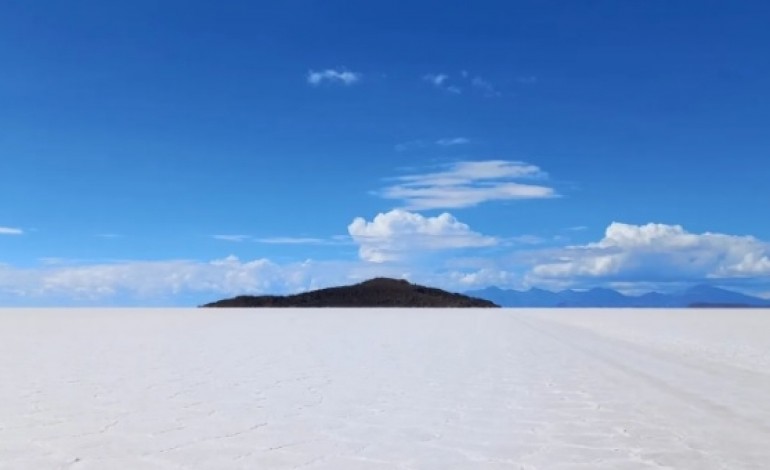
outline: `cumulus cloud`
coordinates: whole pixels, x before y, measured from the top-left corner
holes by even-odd
[[[21,235],[25,232],[22,229],[9,227],[0,227],[0,235]]]
[[[307,81],[310,85],[317,86],[325,82],[346,85],[351,85],[361,81],[362,74],[345,70],[327,69],[322,71],[317,71],[309,70],[307,77]]]
[[[447,213],[431,217],[399,209],[379,214],[370,220],[358,217],[348,225],[349,235],[328,238],[358,245],[359,259],[280,263],[267,259],[244,260],[233,256],[214,260],[104,261],[44,258],[37,267],[16,267],[0,264],[0,302],[7,304],[41,305],[43,299],[56,299],[50,304],[103,304],[118,299],[133,299],[134,303],[152,305],[163,299],[216,298],[241,294],[289,293],[355,282],[377,276],[389,276],[458,291],[494,285],[518,289],[534,286],[555,289],[604,285],[632,293],[688,287],[694,283],[707,281],[728,287],[766,293],[770,274],[770,243],[752,237],[715,233],[692,233],[677,225],[654,224],[638,225],[612,223],[602,238],[593,243],[556,249],[524,247],[530,240],[492,237],[477,232]],[[273,241],[293,243],[299,239]],[[494,250],[496,256],[489,256],[488,250]]]
[[[489,246],[497,244],[497,239],[485,236],[471,230],[469,226],[459,221],[448,212],[434,217],[429,217],[399,209],[379,214],[370,222],[361,217],[356,218],[348,227],[349,234],[359,246],[359,254],[362,260],[378,263],[403,259],[408,254],[430,251]]]
[[[547,175],[537,166],[518,161],[490,160],[488,161],[462,161],[447,166],[440,171],[409,175],[395,178],[395,183],[382,189],[378,193],[382,198],[402,200],[406,209],[419,210],[471,207],[488,201],[526,199],[538,199],[556,197],[556,191],[548,186],[517,182],[526,179],[546,179]]]
[[[580,246],[573,246],[551,253],[549,259],[540,261],[529,273],[529,279],[536,282],[593,280],[637,282],[696,281],[700,280],[760,277],[770,276],[770,244],[750,236],[740,236],[709,232],[698,234],[688,232],[682,226],[661,224],[632,225],[614,222],[606,229],[605,235],[600,241]]]

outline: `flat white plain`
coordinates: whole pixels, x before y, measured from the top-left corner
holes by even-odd
[[[16,309],[0,311],[0,468],[5,469],[476,469],[767,469],[770,452],[770,310],[372,310],[342,309],[298,310],[118,309],[52,310]]]

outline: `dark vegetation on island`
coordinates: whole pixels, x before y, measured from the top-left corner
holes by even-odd
[[[201,307],[265,307],[269,308],[288,307],[400,307],[453,308],[474,307],[490,308],[499,306],[491,301],[429,287],[409,283],[409,281],[385,278],[375,278],[358,284],[322,289],[293,295],[281,296],[251,296],[245,295],[206,304]]]

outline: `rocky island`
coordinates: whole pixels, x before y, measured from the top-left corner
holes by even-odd
[[[489,308],[499,306],[490,301],[429,287],[413,284],[405,280],[385,278],[375,278],[358,284],[323,289],[285,296],[239,296],[206,304],[201,307],[259,307],[268,308],[291,307],[349,307],[353,308],[392,307],[408,308],[419,307],[446,308],[462,307]]]

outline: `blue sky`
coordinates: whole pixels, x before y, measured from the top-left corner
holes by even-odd
[[[291,292],[389,274],[460,291],[487,286],[563,288],[614,287],[629,292],[678,289],[700,281],[770,297],[770,184],[770,60],[770,5],[760,1],[531,1],[427,2],[264,2],[140,1],[124,2],[3,1],[0,19],[0,305],[185,305],[237,293]]]

